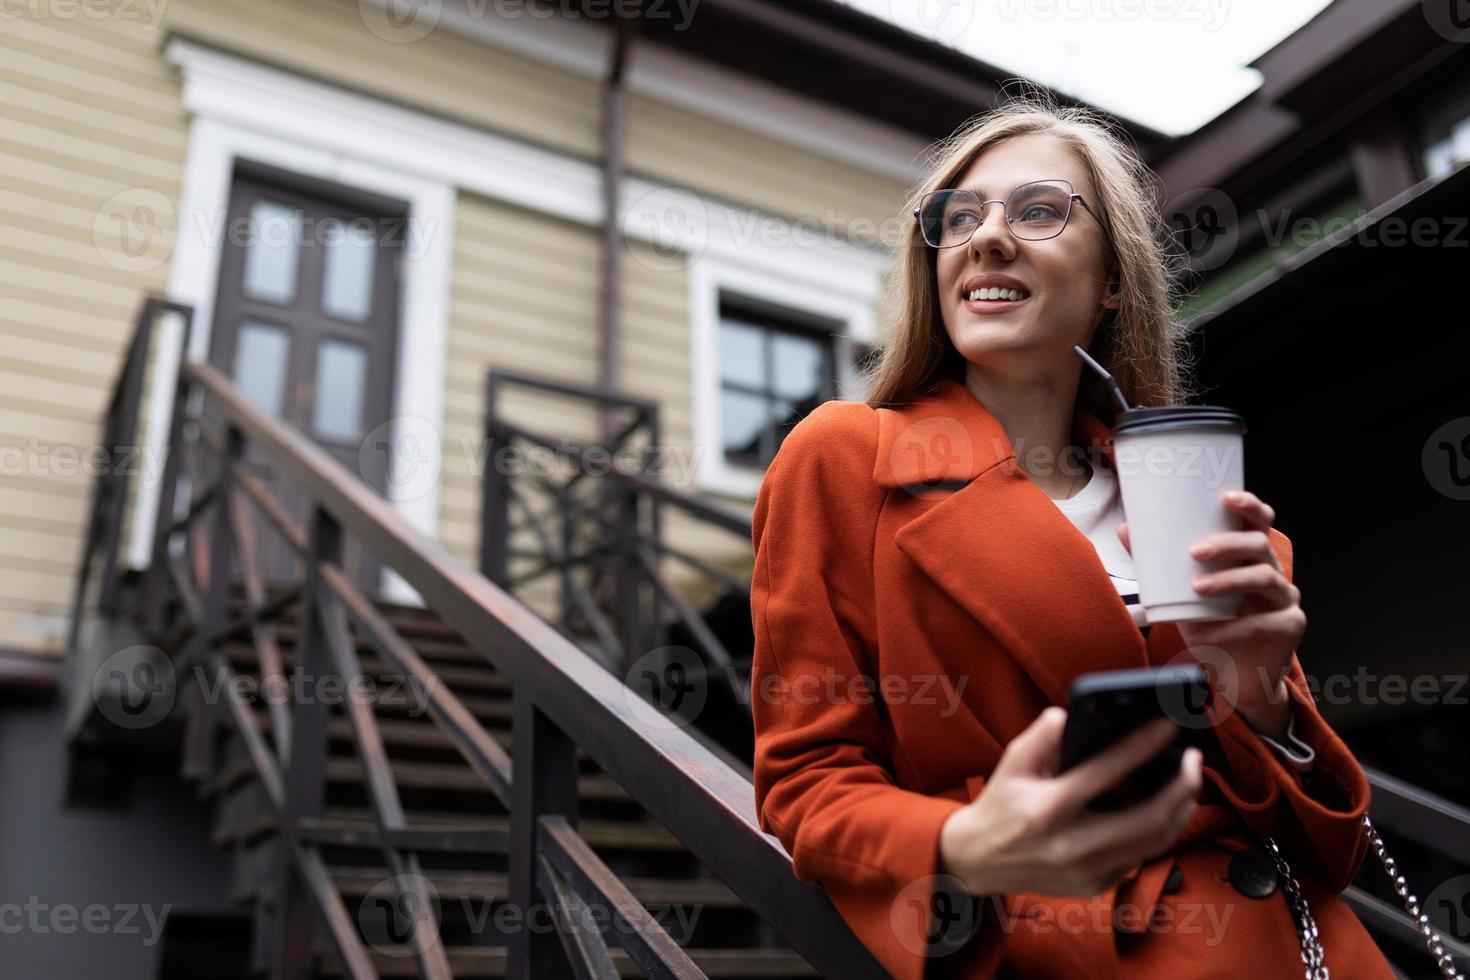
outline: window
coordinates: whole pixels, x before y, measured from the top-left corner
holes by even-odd
[[[837,378],[834,366],[834,330],[792,318],[722,302],[719,327],[720,425],[723,454],[730,462],[763,469],[773,458],[785,436],[798,421],[823,402],[837,396]]]
[[[791,429],[825,400],[863,400],[868,382],[858,374],[858,363],[876,341],[875,323],[882,273],[890,260],[885,254],[852,251],[843,254],[841,263],[805,250],[787,257],[779,274],[706,253],[689,268],[693,429],[695,454],[688,471],[693,490],[753,502],[779,446]]]

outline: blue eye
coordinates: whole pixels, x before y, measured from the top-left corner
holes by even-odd
[[[1036,204],[1029,207],[1021,214],[1019,221],[1044,221],[1055,220],[1060,217],[1060,212],[1047,205]]]

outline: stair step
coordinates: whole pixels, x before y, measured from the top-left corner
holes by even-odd
[[[484,656],[457,638],[448,639],[410,635],[401,630],[400,634],[419,655],[429,662],[456,662],[482,665],[486,663]],[[298,623],[277,624],[277,636],[283,648],[297,646],[300,632]],[[358,652],[364,655],[375,651],[376,647],[364,636],[356,634]]]
[[[482,661],[478,664],[446,665],[433,665],[435,675],[458,694],[463,691],[493,692],[508,695],[511,689],[510,680],[488,663]],[[363,657],[360,662],[363,673],[372,678],[388,678],[383,684],[391,694],[395,679],[401,682],[396,685],[400,696],[412,694],[402,673],[397,667],[377,657]],[[254,674],[259,667],[254,646],[247,642],[232,642],[225,645],[225,651],[231,664],[236,670]],[[295,648],[283,647],[282,652],[283,667],[288,671],[296,665]]]
[[[596,850],[628,850],[684,853],[684,847],[678,839],[659,824],[646,820],[581,819],[577,823],[579,833]],[[478,816],[460,813],[428,811],[407,811],[407,824],[414,829],[441,831],[509,832],[511,820],[504,816]],[[370,810],[363,808],[328,808],[316,823],[320,829],[348,834],[357,834],[375,831],[377,824]],[[254,840],[278,831],[278,819],[267,807],[237,827],[215,834],[214,845],[220,847]]]
[[[438,790],[490,796],[492,791],[476,773],[465,765],[414,760],[394,762],[391,767],[394,781],[399,790]],[[632,798],[624,788],[605,774],[600,772],[580,775],[578,781],[579,800],[592,801],[632,802]],[[363,772],[359,758],[338,756],[327,759],[325,767],[328,782],[342,784],[362,784]],[[222,769],[215,783],[216,792],[226,792],[256,777],[253,765],[247,756],[232,761]]]
[[[619,879],[639,901],[647,905],[693,905],[722,908],[744,908],[743,903],[723,882],[713,878],[671,878],[644,876],[626,876]],[[508,897],[508,876],[505,872],[476,870],[425,870],[425,875],[441,899],[486,898],[504,899]],[[385,868],[336,866],[329,870],[344,898],[363,898],[392,875]]]
[[[819,976],[796,952],[787,949],[690,947],[685,950],[698,967],[710,978],[790,978]],[[446,950],[451,970],[456,978],[495,978],[508,976],[507,951],[500,947],[450,947]],[[379,977],[417,977],[413,958],[369,951]],[[622,949],[613,949],[610,954],[620,977],[643,977],[644,973]],[[333,952],[322,956],[321,976],[344,976],[340,958]]]
[[[406,639],[425,638],[468,646],[460,633],[429,610],[417,607],[403,606],[379,601],[373,603],[379,613]],[[296,626],[300,621],[301,604],[297,602],[287,607],[276,621]],[[237,589],[237,594],[229,606],[231,616],[242,616],[245,611],[245,604]]]

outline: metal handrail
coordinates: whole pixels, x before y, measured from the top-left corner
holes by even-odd
[[[847,977],[884,976],[882,969],[846,926],[823,889],[793,876],[791,859],[777,840],[760,830],[751,783],[688,733],[676,727],[643,725],[635,711],[636,695],[532,611],[411,527],[396,510],[305,436],[257,410],[215,367],[188,359],[180,367],[181,384],[202,390],[225,423],[270,458],[280,474],[300,487],[342,529],[413,588],[438,615],[511,681],[515,695],[548,719],[725,882],[753,910],[782,932],[792,947],[822,972]]]

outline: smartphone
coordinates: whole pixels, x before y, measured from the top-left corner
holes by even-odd
[[[1203,734],[1210,729],[1207,711],[1213,695],[1204,666],[1196,664],[1087,673],[1077,677],[1072,684],[1062,742],[1059,772],[1064,772],[1156,718],[1167,717],[1176,722],[1176,737],[1164,749],[1089,804],[1089,809],[1104,811],[1122,808],[1147,799],[1164,787],[1178,772],[1184,750],[1191,745],[1202,746]]]

